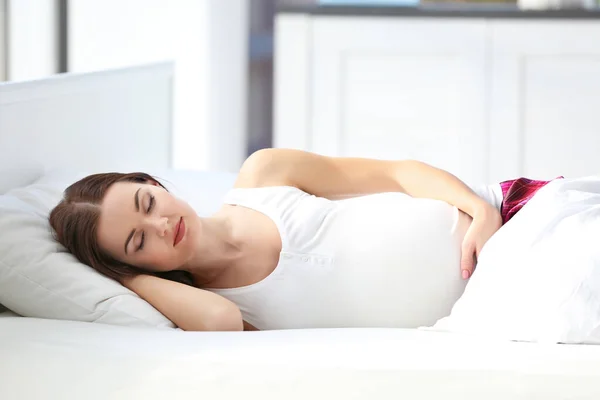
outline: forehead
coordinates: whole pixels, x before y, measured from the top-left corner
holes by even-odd
[[[141,201],[141,195],[144,191],[142,187],[147,186],[140,183],[124,182],[119,182],[112,185],[107,191],[101,205],[98,230],[98,239],[101,246],[114,256],[122,253],[125,241],[134,224],[135,213],[134,196],[137,190],[140,189],[140,203]]]
[[[107,235],[109,237],[118,237],[124,240],[123,235],[125,230],[131,230],[136,213],[135,203],[134,199],[136,193],[139,189],[139,196],[140,206],[142,208],[143,194],[147,192],[143,189],[148,186],[140,183],[120,182],[112,185],[107,191],[100,207],[101,209],[99,221],[99,232],[101,236]]]
[[[123,209],[133,211],[134,209],[134,198],[136,191],[142,187],[142,184],[129,182],[117,182],[109,187],[105,195],[101,206],[103,213],[106,212],[112,213]]]

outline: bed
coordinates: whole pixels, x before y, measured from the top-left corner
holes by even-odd
[[[0,396],[4,399],[156,399],[162,398],[187,399],[207,398],[216,399],[250,398],[275,399],[338,398],[342,399],[387,398],[435,399],[446,398],[503,400],[510,399],[597,399],[600,394],[599,381],[600,348],[581,346],[547,346],[522,343],[493,343],[438,333],[407,330],[373,329],[282,331],[229,333],[169,332],[135,329],[108,325],[11,317],[0,318],[2,355]]]
[[[255,398],[268,399],[342,398],[347,399],[538,399],[600,399],[600,346],[537,344],[486,339],[475,336],[407,329],[335,329],[213,333],[121,326],[111,324],[26,317],[5,310],[0,316],[0,399],[196,399],[200,398],[223,399]],[[38,81],[0,85],[0,170],[4,177],[0,192],[26,185],[53,171],[75,169],[90,171],[149,168],[185,182],[213,173],[222,190],[232,183],[231,177],[214,172],[176,171],[172,163],[171,110],[172,64],[165,63],[97,73],[65,75]],[[140,151],[128,151],[134,145]]]

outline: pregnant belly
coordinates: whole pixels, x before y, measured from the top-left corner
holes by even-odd
[[[472,220],[468,215],[445,203],[433,200],[414,199],[404,195],[395,197],[365,199],[340,210],[335,230],[338,238],[334,274],[330,276],[332,289],[338,299],[349,299],[341,308],[346,311],[338,313],[339,324],[355,326],[382,326],[411,328],[433,324],[436,320],[449,314],[452,306],[462,294],[466,285],[460,273],[461,243]]]

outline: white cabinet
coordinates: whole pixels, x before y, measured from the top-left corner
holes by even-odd
[[[448,170],[470,184],[486,183],[521,176],[544,179],[559,175],[574,176],[600,172],[600,134],[600,76],[600,22],[553,20],[548,21],[394,17],[318,16],[282,14],[278,17],[276,26],[274,146],[299,148],[329,155],[394,159],[411,158],[422,160]]]
[[[492,67],[490,73],[489,133],[491,154],[490,161],[490,179],[496,180],[515,175],[550,177],[561,175],[572,177],[600,173],[600,21],[533,21],[527,22],[495,21],[490,23]]]

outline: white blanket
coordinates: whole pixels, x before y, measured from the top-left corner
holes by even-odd
[[[580,178],[555,180],[543,188],[506,224],[487,242],[480,255],[477,268],[460,299],[455,303],[450,316],[442,319],[435,325],[435,329],[492,337],[500,339],[553,343],[573,343],[600,344],[600,176],[589,176]]]

